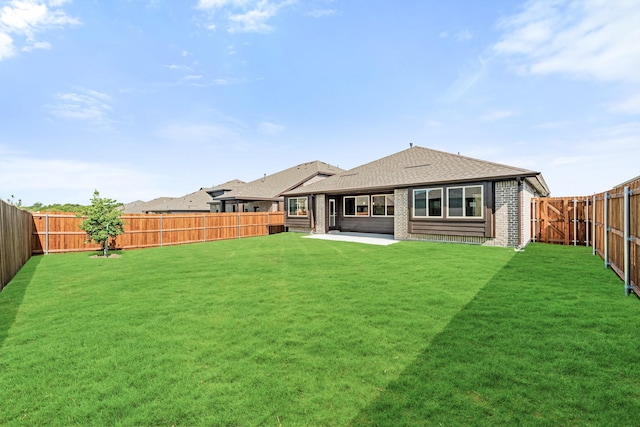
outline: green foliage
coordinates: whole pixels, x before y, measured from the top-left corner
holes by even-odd
[[[22,207],[22,200],[20,199],[16,200],[14,195],[11,195],[7,200],[8,203],[17,207],[20,208]]]
[[[37,202],[32,205],[23,207],[26,210],[32,212],[73,212],[71,213],[81,212],[85,211],[89,206],[77,204],[72,204],[68,203],[64,204],[57,203],[46,205],[40,202]]]
[[[104,255],[108,257],[108,246],[109,238],[114,239],[119,235],[124,233],[124,222],[120,217],[121,212],[120,208],[121,204],[112,199],[105,198],[101,198],[99,192],[95,189],[90,206],[82,211],[82,215],[87,218],[78,227],[86,232],[88,237],[87,242],[92,241],[102,246]]]

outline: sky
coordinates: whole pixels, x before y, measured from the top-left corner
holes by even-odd
[[[299,0],[0,0],[0,199],[20,200],[23,205],[61,203],[89,204],[94,191],[123,203],[165,196],[180,196],[234,179],[249,181],[302,163],[319,160],[347,170],[416,145],[541,172],[554,196],[592,195],[640,175],[640,0],[437,1]]]

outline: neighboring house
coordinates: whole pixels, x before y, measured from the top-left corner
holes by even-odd
[[[207,202],[210,206],[210,212],[222,212],[222,205],[220,200],[215,200],[215,198],[246,185],[246,182],[236,179],[235,179],[211,188],[206,188],[205,191],[210,195],[212,200]]]
[[[206,213],[210,212],[210,207],[208,203],[211,201],[211,197],[205,189],[201,189],[197,191],[181,197],[161,197],[148,202],[142,205],[137,206],[136,209],[141,213],[169,214],[186,213]],[[134,212],[125,212],[129,214]]]
[[[423,240],[470,243],[500,246],[523,247],[531,240],[530,215],[531,197],[549,196],[549,190],[541,174],[537,172],[420,147],[414,146],[408,149],[347,171],[313,184],[285,192],[285,226],[292,231],[323,233],[334,231],[390,234],[401,240]]]
[[[271,212],[284,210],[284,198],[282,194],[287,191],[304,187],[325,179],[343,171],[339,168],[319,161],[304,163],[250,182],[224,194],[214,198],[214,202],[220,202],[220,212]]]

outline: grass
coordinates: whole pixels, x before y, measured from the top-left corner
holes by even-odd
[[[640,414],[639,379],[632,365],[640,353],[636,335],[640,322],[638,300],[625,297],[620,281],[584,248],[532,245],[522,254],[501,248],[407,242],[385,247],[304,239],[297,235],[284,235],[124,252],[119,259],[90,259],[86,253],[33,257],[0,295],[0,424],[19,425],[439,425],[570,425],[635,425]]]

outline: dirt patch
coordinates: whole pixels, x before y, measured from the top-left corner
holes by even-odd
[[[101,259],[108,258],[119,258],[122,256],[118,254],[111,254],[106,257],[103,255],[94,255],[89,258],[103,258]]]

